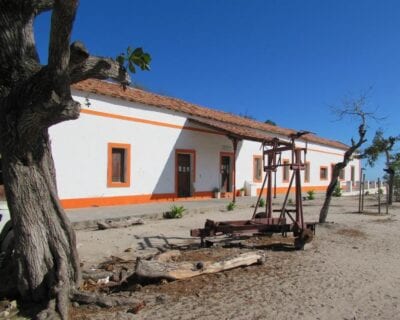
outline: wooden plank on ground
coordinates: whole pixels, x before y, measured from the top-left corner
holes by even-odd
[[[265,261],[265,256],[263,252],[247,252],[227,259],[215,262],[205,261],[201,261],[193,263],[191,262],[168,262],[153,260],[146,260],[138,259],[137,262],[135,272],[136,275],[143,278],[158,279],[176,280],[190,278],[204,274],[215,273],[243,266],[249,266],[255,264],[261,264]]]

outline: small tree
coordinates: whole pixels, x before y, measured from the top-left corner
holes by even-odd
[[[361,95],[358,99],[344,100],[342,108],[334,108],[333,111],[338,115],[338,119],[341,120],[345,117],[349,116],[351,117],[355,117],[360,123],[358,127],[358,136],[357,140],[351,139],[351,146],[346,151],[343,156],[343,160],[341,162],[334,164],[331,180],[328,186],[324,202],[320,212],[319,219],[319,223],[325,223],[328,213],[331,200],[336,188],[341,171],[345,168],[352,159],[357,150],[368,140],[365,139],[366,131],[366,121],[367,117],[374,117],[372,113],[364,111],[366,100],[366,95]]]
[[[395,168],[394,164],[395,157],[392,153],[394,147],[396,142],[400,140],[400,136],[390,136],[386,138],[384,136],[383,130],[379,128],[376,132],[371,145],[363,151],[362,157],[367,159],[368,164],[373,167],[380,156],[383,155],[385,156],[385,162],[386,168],[384,169],[387,174],[388,192],[388,204],[392,205],[393,199],[393,192],[395,173]]]
[[[394,197],[393,201],[400,201],[400,153],[397,153],[392,156],[391,167],[394,171],[394,176],[393,181],[394,179],[393,186],[393,197]]]

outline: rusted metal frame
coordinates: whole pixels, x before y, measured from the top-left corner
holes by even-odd
[[[296,221],[299,222],[301,230],[302,229],[304,229],[304,221],[303,212],[302,199],[301,180],[301,176],[300,172],[302,167],[301,164],[301,153],[302,149],[296,149],[295,152],[295,161],[296,167],[294,170],[296,177],[296,182],[295,180],[296,186]]]
[[[266,173],[268,175],[267,184],[266,207],[266,214],[267,218],[272,218],[272,169],[268,169]],[[272,157],[269,156],[268,159],[269,168],[271,168],[273,161]]]
[[[231,138],[233,146],[233,170],[232,174],[233,180],[233,195],[232,200],[235,204],[236,200],[236,161],[237,149],[238,139],[236,138]]]
[[[292,144],[292,142],[285,141],[278,138],[273,138],[273,139],[262,142],[265,144],[263,145],[273,146],[278,144],[284,146],[290,147]]]
[[[255,207],[252,217],[252,219],[254,219],[257,213],[257,212],[259,205],[260,200],[262,196],[262,190],[264,189],[266,182],[266,181],[268,177],[269,176],[265,175],[261,189],[260,194],[259,193],[258,197]]]
[[[274,199],[276,199],[277,195],[277,172],[275,169],[274,174]],[[279,159],[277,163],[277,167],[282,165],[281,164],[282,153],[279,153]]]
[[[287,203],[290,192],[290,190],[292,186],[294,180],[295,174],[295,172],[293,172],[291,178],[290,182],[289,183],[288,189],[287,189],[283,204],[282,203],[282,207],[280,217],[284,217]]]
[[[301,158],[302,151],[307,152],[307,143],[305,148],[296,148],[295,143],[295,138],[292,136],[291,143],[283,142],[276,138],[268,142],[263,141],[263,163],[264,169],[267,173],[264,179],[261,191],[264,189],[266,183],[268,183],[267,200],[269,205],[266,209],[266,218],[255,218],[261,197],[263,192],[260,192],[254,212],[251,220],[244,220],[216,222],[207,219],[205,229],[195,229],[190,231],[192,236],[200,236],[202,244],[204,244],[204,238],[208,236],[214,236],[220,234],[237,234],[257,231],[262,232],[281,232],[283,235],[290,231],[294,232],[297,237],[305,227],[311,230],[315,233],[315,223],[305,223],[303,215],[301,189],[301,175],[300,171],[305,168]],[[292,161],[289,168],[293,171],[282,209],[272,210],[272,175],[272,170],[276,172],[276,168],[283,165],[277,159],[278,153],[281,158],[281,152],[290,150]],[[287,210],[286,207],[290,191],[294,180],[296,184],[296,210]],[[272,218],[272,212],[282,212],[279,218]],[[291,224],[286,223],[285,213],[288,215],[292,222]],[[296,220],[292,215],[290,212],[296,212]],[[267,156],[267,165],[265,165],[265,156]],[[266,146],[271,147],[271,149],[266,149]],[[284,144],[286,147],[279,147]]]
[[[248,224],[234,225],[230,224],[224,225],[217,225],[208,227],[201,229],[191,229],[191,236],[199,236],[202,238],[213,236],[216,236],[224,234],[249,233],[256,231],[261,232],[286,232],[292,230],[292,224],[268,223],[261,223],[257,224]],[[247,220],[242,222],[247,223]]]

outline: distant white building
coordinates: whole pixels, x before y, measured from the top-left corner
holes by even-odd
[[[73,97],[83,105],[79,120],[61,123],[51,128],[53,153],[56,166],[59,195],[65,208],[143,203],[181,198],[210,198],[215,188],[220,188],[228,197],[236,189],[246,188],[246,195],[256,195],[260,190],[263,177],[261,143],[264,137],[276,137],[285,139],[294,131],[188,103],[184,101],[130,88],[124,90],[117,84],[95,80],[87,80],[74,86]],[[327,187],[333,165],[341,160],[347,145],[312,135],[308,135],[297,144],[304,147],[306,138],[308,146],[306,169],[302,172],[303,190],[323,191]],[[346,180],[355,181],[359,179],[360,163],[354,159],[341,175],[342,183]],[[285,191],[289,181],[288,169],[280,168],[276,174],[277,194]],[[289,155],[282,154],[282,162],[289,161]]]

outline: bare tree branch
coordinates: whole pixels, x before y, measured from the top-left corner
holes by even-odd
[[[69,69],[69,73],[71,84],[90,78],[105,79],[111,78],[117,81],[123,85],[128,85],[130,82],[130,77],[127,71],[117,62],[111,58],[90,56],[88,51],[82,43],[78,42],[74,42],[71,46],[71,53]]]
[[[37,15],[46,11],[53,9],[54,5],[54,0],[38,0],[28,1],[30,0],[26,1],[29,2],[35,12],[36,16]]]
[[[51,70],[56,73],[59,74],[65,73],[69,65],[70,55],[70,38],[78,4],[79,0],[55,0],[51,22],[51,27],[49,51],[49,58],[48,65]]]
[[[85,62],[75,67],[70,70],[70,78],[71,84],[87,79],[91,78],[102,79],[106,79],[110,78],[115,80],[119,82],[124,85],[130,84],[130,78],[128,73],[124,69],[120,67],[119,63],[110,58],[90,56]]]

